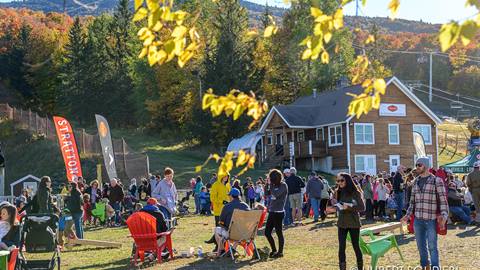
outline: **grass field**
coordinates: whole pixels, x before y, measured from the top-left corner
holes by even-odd
[[[159,265],[144,266],[148,269],[266,269],[338,269],[337,248],[338,250],[337,230],[335,224],[336,218],[328,218],[324,223],[313,224],[306,220],[306,226],[290,228],[285,231],[286,244],[283,259],[267,259],[267,248],[268,244],[261,230],[257,239],[257,245],[261,251],[261,261],[253,261],[241,255],[237,257],[237,263],[232,262],[229,258],[214,259],[184,258],[177,258]],[[85,238],[91,239],[122,242],[122,248],[118,249],[99,248],[79,246],[62,253],[62,268],[75,270],[88,269],[133,269],[129,262],[132,243],[132,239],[127,237],[129,231],[125,228],[110,228],[106,229],[86,229]],[[440,236],[439,241],[440,258],[443,266],[457,266],[449,269],[480,269],[480,227],[460,227],[450,227],[447,236]],[[191,247],[203,246],[204,252],[210,251],[212,245],[206,245],[202,242],[210,237],[213,224],[213,217],[199,217],[187,217],[180,219],[179,224],[173,235],[174,248],[179,252],[186,251]],[[414,235],[396,235],[405,260],[402,262],[398,253],[393,250],[388,252],[379,262],[379,266],[416,266],[419,261]],[[348,269],[354,266],[355,257],[350,244],[347,244],[347,255]],[[370,256],[364,256],[365,266],[370,265]]]

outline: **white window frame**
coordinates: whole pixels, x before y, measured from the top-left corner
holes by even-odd
[[[365,162],[368,158],[372,158],[373,156],[374,164],[373,163],[374,167],[373,169],[375,170],[374,174],[376,174],[377,169],[376,165],[376,155],[364,154],[360,155],[354,155],[354,159],[355,171],[357,173],[368,173],[365,167],[366,164]],[[361,170],[359,170],[357,162],[357,158],[358,158],[361,157],[363,158],[364,166],[364,168]]]
[[[278,142],[278,138],[280,138],[280,146],[281,145],[285,144],[284,143],[283,138],[283,134],[281,133],[276,133],[275,136],[275,144],[277,145],[279,144]]]
[[[335,125],[333,126],[329,126],[328,129],[328,134],[329,146],[339,146],[343,145],[343,130],[342,125]],[[340,127],[340,138],[340,142],[337,142],[337,137],[339,134],[337,134],[337,128]],[[335,143],[332,143],[331,130],[332,128],[334,131]]]
[[[304,130],[301,130],[297,131],[297,140],[298,142],[302,142],[305,141],[305,134]],[[300,138],[300,134],[303,134],[303,138],[301,141]]]
[[[397,154],[393,155],[389,155],[389,169],[390,173],[392,172],[391,167],[392,167],[391,162],[392,164],[392,159],[396,159],[397,157],[398,163],[397,169],[401,164],[401,156]]]
[[[388,141],[389,145],[399,145],[400,143],[400,135],[399,124],[388,124]],[[391,139],[390,134],[391,136],[391,127],[396,127],[397,135],[397,142],[392,142]]]
[[[429,133],[430,141],[425,141],[425,146],[426,145],[432,145],[433,141],[432,134],[432,126],[429,124],[413,124],[412,128],[412,132],[415,132],[415,128],[418,127],[422,128],[427,127],[428,127],[429,131]],[[423,139],[425,140],[425,138]]]
[[[430,167],[433,168],[434,168],[433,159],[433,155],[431,154],[427,154],[428,159],[429,157]],[[413,168],[415,168],[417,159],[417,155],[415,154],[414,153]]]
[[[266,138],[267,136],[267,145],[273,145],[273,134],[272,132],[268,132]]]
[[[372,123],[354,123],[354,142],[355,144],[364,145],[374,145],[375,143],[375,133],[374,124]],[[363,141],[357,141],[357,135],[356,137],[357,132],[357,128],[364,127],[366,126],[371,126],[372,130],[372,142],[365,142],[365,133],[363,133]]]
[[[316,131],[316,140],[319,141],[325,141],[324,130],[323,126],[322,128],[317,128]],[[320,136],[321,134],[321,138]]]

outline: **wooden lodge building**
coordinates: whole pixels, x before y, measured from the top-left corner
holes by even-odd
[[[363,90],[361,85],[340,87],[334,90],[301,97],[291,104],[275,106],[271,109],[261,126],[259,132],[262,137],[260,141],[261,150],[256,153],[261,155],[260,161],[266,166],[271,167],[294,165],[298,170],[316,170],[334,174],[343,171],[354,173],[364,173],[375,174],[381,171],[394,172],[399,164],[413,168],[416,157],[413,141],[413,130],[423,135],[427,154],[433,166],[437,167],[438,155],[437,125],[441,123],[440,119],[399,80],[395,77],[386,78],[387,88],[386,93],[382,98],[379,110],[372,110],[368,115],[362,115],[359,119],[347,116],[348,106],[352,98],[347,93],[360,94]]]

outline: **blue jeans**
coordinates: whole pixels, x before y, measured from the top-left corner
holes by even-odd
[[[194,195],[195,203],[195,210],[196,208],[195,214],[200,214],[201,207],[200,200],[200,194],[196,194]]]
[[[121,206],[119,202],[112,202],[111,205],[112,207],[115,211],[115,222],[116,224],[120,224],[121,222],[121,216],[120,214],[121,210]]]
[[[83,239],[83,228],[82,221],[83,213],[72,213],[72,217],[74,222],[75,227],[75,231],[76,235],[79,239]]]
[[[403,214],[402,212],[404,203],[404,192],[400,192],[402,193],[395,193],[395,200],[397,204],[396,215],[396,220],[399,222]]]
[[[321,199],[310,198],[311,208],[313,208],[314,217],[314,221],[318,221],[319,214],[320,200]]]
[[[430,255],[430,261],[431,259],[430,269],[439,269],[439,257],[437,243],[436,220],[422,220],[415,218],[414,223],[414,228],[417,247],[419,251],[420,258],[420,262],[422,267],[426,267],[429,263],[429,253]],[[433,268],[436,266],[438,268]]]
[[[290,205],[288,196],[287,195],[286,203],[284,208],[285,212],[285,216],[284,217],[283,222],[285,226],[289,225],[293,223],[292,213]]]
[[[457,217],[461,219],[464,223],[469,224],[472,222],[471,215],[471,211],[469,207],[465,206],[450,206],[449,209],[452,214]]]

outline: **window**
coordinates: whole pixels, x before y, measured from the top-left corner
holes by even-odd
[[[374,144],[374,124],[370,123],[355,123],[354,126],[355,140],[355,144]]]
[[[316,131],[316,140],[319,141],[323,141],[325,140],[324,133],[324,129],[322,128],[317,128]]]
[[[374,155],[355,155],[355,172],[358,173],[366,173],[371,175],[375,175],[376,173],[376,156]]]
[[[421,124],[414,124],[413,127],[413,131],[416,132],[420,133],[423,137],[426,146],[427,145],[431,145],[432,143],[431,129],[431,125]]]
[[[279,145],[283,145],[283,135],[281,134],[276,134],[276,144]]]
[[[336,125],[338,126],[333,126],[329,127],[328,131],[329,135],[329,146],[337,146],[342,145],[342,126],[340,125]]]
[[[299,131],[297,131],[297,141],[300,142],[305,141],[305,134],[303,130]]]
[[[429,160],[430,166],[431,167],[433,167],[433,156],[430,154],[427,155],[427,156]],[[418,155],[414,155],[413,166],[414,169],[416,164],[416,162],[418,157],[416,156]]]
[[[388,126],[389,144],[392,145],[396,145],[400,144],[399,141],[399,125],[397,124],[389,124]]]
[[[267,133],[267,145],[272,145],[273,143],[273,134],[271,133]]]

